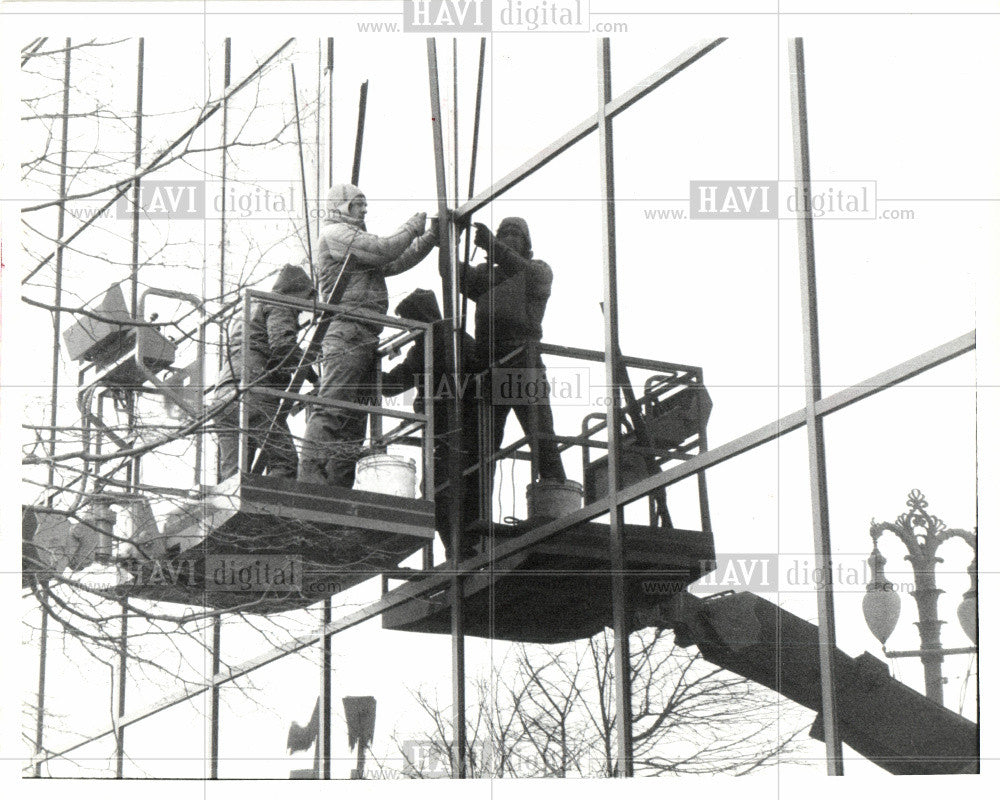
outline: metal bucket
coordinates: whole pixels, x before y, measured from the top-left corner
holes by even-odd
[[[412,459],[392,454],[372,454],[362,458],[357,462],[354,489],[408,498],[416,498],[416,465]]]
[[[576,511],[582,507],[583,489],[580,483],[570,480],[564,482],[540,481],[528,486],[526,492],[528,515],[529,520],[554,519]]]

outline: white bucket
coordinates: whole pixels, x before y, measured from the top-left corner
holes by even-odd
[[[580,483],[570,480],[564,482],[540,481],[528,486],[526,491],[528,518],[532,520],[558,518],[581,508],[583,499],[583,489]]]
[[[408,498],[416,498],[416,465],[412,459],[392,454],[372,454],[362,458],[357,462],[354,489]]]

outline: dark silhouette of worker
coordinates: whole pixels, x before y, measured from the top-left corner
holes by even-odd
[[[563,483],[566,477],[556,442],[552,439],[554,427],[543,363],[539,355],[524,351],[498,366],[496,362],[527,344],[540,342],[542,337],[542,321],[552,287],[553,273],[548,264],[533,257],[528,224],[521,217],[509,217],[500,222],[495,238],[486,225],[476,224],[475,245],[487,251],[487,261],[477,266],[462,265],[463,292],[476,303],[475,319],[477,356],[480,363],[491,366],[493,382],[491,393],[492,413],[493,453],[501,449],[506,420],[512,408],[526,434],[536,437],[539,476],[542,480]],[[518,388],[508,394],[500,389],[502,382]]]
[[[463,400],[463,421],[461,437],[460,465],[463,472],[477,464],[479,455],[478,434],[478,412],[474,377],[478,367],[475,354],[475,342],[471,336],[464,334],[463,359],[464,365],[459,385],[456,389],[448,354],[448,340],[451,334],[450,327],[442,317],[434,291],[417,289],[401,301],[395,309],[396,316],[432,324],[433,353],[432,374],[435,480],[436,485],[447,481],[452,453],[450,440],[451,422],[449,408],[456,394]],[[424,384],[425,358],[424,343],[418,340],[409,350],[403,362],[384,375],[382,389],[384,396],[395,396],[411,388],[417,389],[413,408],[419,414],[426,409]],[[473,473],[463,478],[463,529],[480,517],[479,474]],[[436,524],[447,554],[451,558],[451,541],[449,519],[451,491],[449,487],[434,495]],[[473,555],[473,538],[467,534],[462,537],[460,559]],[[430,490],[425,486],[424,496],[430,496]]]
[[[249,331],[245,333],[243,313],[238,313],[230,329],[223,371],[215,400],[228,402],[217,418],[220,467],[220,479],[224,480],[237,472],[238,466],[240,416],[236,397],[242,374],[243,358],[247,360],[247,376],[249,385],[285,390],[303,354],[298,341],[298,309],[254,301],[251,309]],[[263,447],[260,456],[267,474],[272,477],[296,478],[298,462],[295,444],[285,419],[276,419],[280,399],[249,393],[245,397],[249,412],[248,433],[248,462],[252,463],[256,452]],[[286,264],[277,277],[271,292],[308,300],[314,295],[312,280],[302,267]],[[306,379],[319,382],[311,368]]]
[[[404,272],[420,262],[437,243],[436,229],[425,232],[426,213],[415,214],[391,236],[381,237],[368,233],[365,226],[367,199],[355,185],[341,184],[332,187],[328,196],[327,221],[320,234],[318,245],[318,275],[321,299],[328,299],[346,262],[342,280],[343,292],[338,303],[349,309],[385,314],[388,308],[386,278]],[[382,325],[337,317],[331,323],[322,343],[322,377],[318,393],[319,398],[368,405],[373,404],[377,346]],[[361,411],[316,405],[307,423],[298,477],[301,482],[324,483],[352,489],[356,463],[360,455],[365,433],[366,414]]]

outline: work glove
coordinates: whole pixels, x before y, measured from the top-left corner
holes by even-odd
[[[305,380],[314,386],[318,386],[320,382],[320,379],[318,374],[314,368],[310,367],[305,375]]]
[[[475,223],[474,227],[476,230],[474,238],[474,242],[475,246],[481,249],[489,251],[493,248],[494,238],[492,233],[486,225],[482,223]]]
[[[309,406],[309,403],[307,399],[294,401],[289,410],[289,416],[295,416],[304,409],[308,410]],[[313,390],[305,394],[305,398],[315,398],[319,396],[318,388],[314,388]]]
[[[432,239],[436,245],[439,241],[440,233],[439,217],[430,217],[428,221],[428,228],[427,232],[432,235]]]
[[[414,215],[407,221],[406,226],[414,235],[415,237],[424,234],[427,216],[423,211]]]

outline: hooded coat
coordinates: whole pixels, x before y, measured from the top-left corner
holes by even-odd
[[[542,320],[552,287],[553,273],[546,263],[533,257],[528,225],[521,217],[508,217],[503,220],[497,230],[497,238],[509,230],[521,234],[527,250],[522,255],[494,237],[490,260],[473,268],[467,266],[463,268],[464,290],[468,297],[476,302],[476,343],[480,360],[485,363],[501,358],[529,342],[540,342],[542,337]],[[553,440],[554,423],[547,395],[539,389],[536,402],[505,403],[493,398],[492,445],[494,453],[501,449],[507,415],[513,409],[525,433],[532,432],[539,437],[537,458],[540,478],[560,482],[566,478],[557,445]],[[504,364],[506,370],[520,370],[524,381],[535,383],[545,383],[544,365],[539,355],[525,352]]]
[[[517,217],[508,217],[503,220],[497,230],[498,237],[511,228],[522,235],[528,247],[527,257],[521,255],[495,239],[492,257],[493,265],[488,261],[474,267],[463,266],[463,292],[476,303],[475,324],[477,345],[481,356],[487,355],[489,340],[493,339],[497,357],[529,341],[542,341],[542,320],[551,291],[553,276],[551,268],[543,261],[533,258],[529,229],[524,219]]]
[[[236,315],[229,332],[224,382],[238,383],[240,379],[243,354],[247,353],[250,380],[257,380],[268,372],[278,383],[296,367],[302,355],[298,342],[298,322],[299,312],[295,309],[256,302],[252,307],[248,335],[244,334],[244,319],[241,312]],[[311,279],[301,266],[287,264],[281,269],[271,292],[307,299],[314,294]]]
[[[428,290],[418,288],[397,305],[395,311],[398,316],[432,324],[433,348],[432,383],[435,392],[433,408],[435,443],[435,482],[439,484],[447,480],[451,453],[449,405],[454,393],[454,383],[447,357],[449,326],[442,318],[435,294]],[[474,375],[479,370],[475,354],[475,341],[465,333],[463,351],[465,367],[460,391],[463,402],[460,466],[463,471],[475,465],[479,460],[478,412]],[[420,414],[424,409],[424,344],[418,340],[409,350],[403,362],[383,376],[383,394],[389,396],[397,395],[412,387],[418,388],[413,407]],[[476,472],[463,478],[463,525],[467,526],[480,517],[479,477]],[[447,555],[451,557],[450,520],[450,490],[434,493],[436,526],[441,535]],[[463,536],[462,557],[469,554],[467,547],[473,542],[474,536]]]
[[[447,357],[449,326],[444,324],[435,293],[429,290],[417,289],[397,305],[395,312],[400,317],[433,324],[433,370],[432,381],[436,394],[434,405],[435,428],[436,436],[448,430],[448,400],[452,395],[453,380]],[[417,391],[413,408],[420,414],[424,408],[424,374],[425,364],[423,343],[418,341],[408,351],[404,361],[383,376],[382,391],[384,395],[393,396],[415,387]],[[479,368],[475,353],[475,341],[467,332],[464,336],[463,356],[465,384],[461,387],[462,395],[466,400],[467,414],[475,412],[475,384],[473,377]],[[466,426],[475,424],[475,417],[466,420]]]
[[[231,401],[235,396],[235,387],[241,382],[243,363],[245,358],[249,384],[285,389],[292,373],[302,357],[302,351],[298,343],[298,309],[257,302],[252,305],[248,329],[244,331],[244,319],[241,313],[237,315],[230,332],[224,376],[216,396],[216,401]],[[261,458],[269,475],[292,478],[296,475],[298,460],[295,445],[286,421],[276,418],[279,403],[273,398],[251,394],[247,395],[248,415],[248,454],[252,464],[255,452],[262,449]],[[220,473],[223,480],[238,470],[240,418],[238,403],[229,402],[217,417]],[[281,270],[271,290],[275,293],[307,299],[314,294],[312,282],[302,267],[286,264]]]
[[[367,232],[364,222],[348,213],[351,201],[362,196],[362,192],[350,183],[332,186],[329,194],[327,209],[327,223],[321,231],[317,250],[320,297],[327,298],[332,290],[345,258],[351,255],[340,304],[384,315],[388,309],[388,296],[385,278],[404,272],[417,264],[430,252],[436,242],[436,231],[422,232],[422,215],[415,215],[390,236],[380,237]],[[380,332],[381,326],[371,325],[375,333]]]
[[[436,242],[436,232],[421,233],[426,220],[423,214],[415,215],[390,237],[380,237],[368,233],[362,218],[351,214],[351,201],[363,196],[357,186],[342,184],[331,187],[327,210],[328,222],[321,231],[317,251],[320,292],[323,299],[330,298],[342,268],[346,264],[338,303],[351,309],[385,314],[388,308],[386,277],[400,273],[414,266],[428,254]],[[348,488],[353,485],[355,464],[361,452],[366,424],[366,414],[353,409],[317,406],[307,422],[298,479],[304,482],[327,483]],[[331,323],[322,344],[322,378],[318,392],[320,398],[364,405],[371,401],[380,324],[340,319]]]

